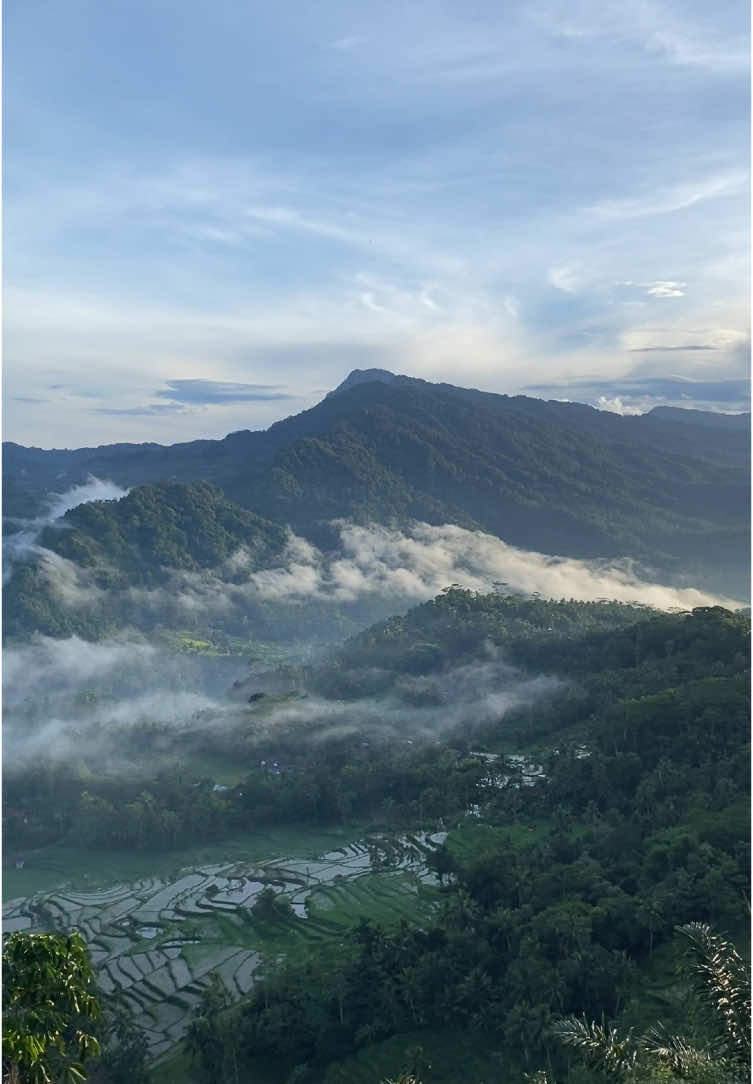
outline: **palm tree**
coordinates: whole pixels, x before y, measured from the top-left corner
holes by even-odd
[[[573,1016],[562,1018],[551,1027],[552,1034],[564,1044],[580,1050],[587,1060],[607,1074],[628,1081],[660,1081],[689,1080],[701,1084],[741,1084],[750,1080],[751,1030],[750,978],[748,969],[734,947],[704,924],[691,923],[677,929],[687,940],[695,988],[715,1023],[716,1038],[701,1046],[682,1036],[666,1034],[661,1024],[656,1024],[641,1036],[635,1036],[632,1031],[622,1036],[613,1028]]]

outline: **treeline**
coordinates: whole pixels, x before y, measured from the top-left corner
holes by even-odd
[[[257,749],[253,767],[241,784],[219,790],[210,778],[194,782],[195,772],[166,771],[148,780],[103,777],[62,765],[5,778],[4,820],[5,852],[14,854],[65,839],[85,847],[136,849],[160,852],[198,841],[220,840],[234,833],[270,825],[327,825],[356,823],[386,828],[462,816],[477,797],[480,784],[489,771],[482,760],[449,748],[372,740],[363,744],[350,738],[316,747],[300,741],[293,749],[278,740],[273,747],[282,767],[274,767],[271,760],[259,763]]]
[[[503,1052],[506,1074],[529,1071],[543,1065],[565,1075],[564,1055],[548,1032],[552,1019],[567,1013],[618,1020],[622,1029],[648,1024],[643,963],[672,936],[673,927],[695,915],[728,930],[745,929],[747,870],[729,835],[745,840],[747,819],[744,789],[739,789],[737,816],[730,816],[735,804],[707,811],[675,805],[672,828],[657,828],[646,815],[638,822],[613,810],[577,818],[564,807],[553,812],[551,826],[528,842],[503,829],[485,835],[486,841],[471,858],[438,857],[439,870],[455,874],[442,910],[428,930],[383,928],[364,921],[337,948],[329,947],[326,954],[287,962],[274,976],[258,984],[247,1003],[219,1013],[201,1012],[194,1026],[192,1042],[206,1081],[223,1078],[233,1058],[250,1076],[258,1059],[279,1064],[279,1080],[321,1080],[326,1064],[384,1038],[419,1028],[486,1031]],[[708,802],[708,793],[696,788],[692,799]]]

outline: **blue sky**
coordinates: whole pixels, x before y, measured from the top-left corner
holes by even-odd
[[[748,4],[741,2],[528,0],[524,2],[241,3],[162,0],[5,0],[4,13],[5,97],[4,281],[4,437],[29,444],[67,447],[121,440],[171,442],[261,426],[311,405],[353,369],[372,366],[488,390],[577,399],[621,411],[643,410],[661,401],[739,410],[744,406],[749,343]]]

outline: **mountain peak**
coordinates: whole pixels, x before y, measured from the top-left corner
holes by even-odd
[[[395,374],[387,370],[376,368],[372,368],[364,370],[356,369],[350,372],[343,382],[332,391],[327,394],[330,396],[335,395],[351,388],[357,385],[370,382],[392,383],[395,378]]]

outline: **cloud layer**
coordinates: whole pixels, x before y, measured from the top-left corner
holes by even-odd
[[[235,628],[244,614],[251,614],[249,632],[253,634],[253,622],[262,620],[254,607],[275,605],[287,612],[311,603],[322,604],[322,611],[305,610],[308,636],[316,625],[319,638],[337,637],[338,613],[360,607],[357,620],[363,625],[433,597],[452,584],[485,593],[491,590],[587,601],[606,599],[637,603],[665,610],[717,604],[738,607],[741,603],[690,587],[676,587],[648,581],[639,575],[632,561],[585,561],[518,549],[489,534],[452,525],[434,526],[419,522],[408,530],[338,523],[339,545],[328,553],[291,533],[279,566],[254,572],[252,556],[241,548],[220,568],[198,572],[173,571],[165,585],[153,588],[129,587],[112,603],[140,626],[143,615],[178,628],[187,620],[204,625],[216,620]],[[41,566],[55,593],[68,606],[108,607],[108,594],[94,584],[90,572],[51,552],[40,551]]]
[[[248,585],[266,599],[285,602],[321,597],[349,603],[369,594],[415,601],[427,599],[453,583],[475,590],[488,591],[497,583],[502,590],[577,600],[611,599],[624,602],[636,602],[662,609],[708,605],[718,601],[713,595],[691,588],[674,588],[641,580],[630,561],[598,563],[547,555],[514,547],[491,535],[451,525],[436,526],[420,523],[407,532],[382,527],[347,524],[340,525],[341,555],[325,555],[303,539],[292,537],[287,549],[285,566],[252,574]]]
[[[301,742],[361,734],[430,740],[457,727],[479,726],[560,689],[562,680],[549,676],[529,677],[503,662],[490,647],[487,658],[434,675],[388,679],[386,691],[350,702],[314,694],[274,703],[256,718],[229,693],[233,679],[248,677],[248,669],[242,660],[215,660],[210,669],[134,638],[93,644],[74,637],[63,641],[37,636],[31,643],[6,649],[3,680],[5,770],[9,772],[51,760],[119,774],[149,774],[190,754],[191,743],[210,728],[216,742],[229,732],[253,733],[254,740],[267,739],[281,730],[294,731]],[[29,673],[37,674],[34,698],[28,696]],[[149,733],[149,751],[139,748],[143,733]]]

